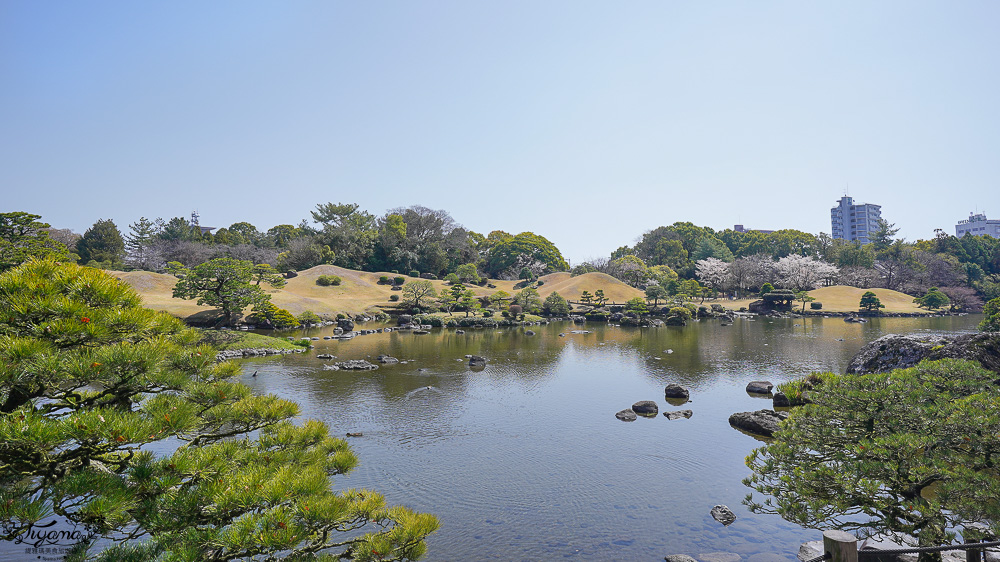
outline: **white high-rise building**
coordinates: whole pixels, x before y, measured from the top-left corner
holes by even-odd
[[[881,206],[872,204],[854,204],[852,197],[844,196],[839,201],[837,206],[831,209],[832,238],[857,242],[863,245],[870,242],[869,238],[870,234],[878,230],[878,223],[881,218]]]
[[[987,220],[985,213],[970,213],[969,219],[959,221],[955,227],[956,237],[961,238],[966,234],[979,235],[989,235],[995,238],[1000,238],[1000,220]]]

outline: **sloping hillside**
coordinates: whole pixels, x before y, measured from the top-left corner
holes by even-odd
[[[644,292],[632,287],[613,277],[604,273],[592,272],[573,277],[567,271],[544,276],[540,279],[545,282],[539,289],[539,293],[543,298],[555,291],[568,300],[577,302],[584,291],[589,291],[592,295],[598,290],[603,290],[608,302],[622,304],[635,297],[644,297]]]

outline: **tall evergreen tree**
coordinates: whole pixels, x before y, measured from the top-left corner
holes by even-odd
[[[79,256],[79,263],[86,265],[92,264],[109,268],[121,267],[125,254],[125,242],[119,230],[111,219],[99,219],[91,228],[87,230],[77,244],[76,249]]]
[[[145,560],[205,561],[346,558],[363,561],[416,559],[425,550],[423,539],[438,527],[435,517],[387,505],[380,494],[365,490],[331,491],[330,478],[350,471],[358,461],[345,441],[332,437],[324,424],[308,420],[292,423],[299,412],[298,405],[271,395],[258,396],[236,378],[240,371],[236,364],[215,362],[215,349],[199,343],[202,336],[168,315],[142,308],[140,298],[129,286],[98,270],[50,261],[33,261],[0,275],[0,481],[0,540],[12,541],[56,519],[85,529],[82,535],[121,541],[95,556],[102,561]],[[96,544],[86,539],[76,547],[82,556]]]

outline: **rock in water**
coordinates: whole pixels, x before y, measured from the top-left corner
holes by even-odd
[[[487,362],[486,357],[476,356],[474,355],[469,357],[469,366],[485,366]]]
[[[680,411],[665,412],[662,414],[670,420],[674,420],[682,418],[691,418],[693,414],[693,410],[678,410]]]
[[[783,392],[779,391],[773,394],[772,403],[774,407],[790,407],[791,403],[789,398]]]
[[[350,360],[348,361],[340,362],[335,365],[342,370],[373,370],[378,369],[378,365],[373,364],[363,360]]]
[[[687,555],[681,554],[676,554],[672,555],[668,555],[664,557],[665,562],[698,562],[692,557]]]
[[[734,522],[736,518],[735,514],[725,505],[717,505],[712,508],[710,513],[714,519],[727,526]]]
[[[399,359],[386,355],[380,355],[376,357],[378,361],[383,364],[394,364],[399,363]]]
[[[746,392],[754,394],[769,394],[774,386],[770,381],[753,381],[748,384],[746,388]]]
[[[630,409],[625,409],[615,414],[616,418],[622,421],[628,421],[626,422],[636,421],[637,417],[636,413]]]
[[[632,405],[632,411],[639,415],[650,417],[655,417],[658,413],[658,407],[655,402],[646,400],[647,401],[639,401]]]
[[[913,367],[923,359],[935,360],[949,358],[968,359],[978,361],[985,368],[1000,374],[1000,333],[988,333],[966,334],[953,337],[886,335],[866,345],[851,359],[846,373],[855,374],[886,372],[896,369]]]
[[[671,383],[665,387],[665,398],[685,399],[689,399],[689,391],[685,388],[675,383]]]
[[[778,430],[780,422],[788,417],[787,412],[776,412],[772,410],[759,410],[754,412],[740,412],[732,414],[729,418],[730,425],[737,428],[750,433],[771,437],[774,432]]]

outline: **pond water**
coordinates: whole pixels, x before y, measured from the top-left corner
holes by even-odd
[[[325,421],[335,435],[361,431],[364,437],[349,440],[361,461],[355,472],[335,479],[335,488],[362,487],[381,491],[389,502],[436,514],[442,528],[428,539],[428,560],[661,560],[666,554],[736,553],[748,562],[794,561],[800,542],[820,539],[820,533],[789,524],[778,517],[750,514],[741,503],[748,490],[740,481],[748,472],[742,459],[761,442],[728,426],[730,413],[771,407],[770,401],[748,395],[744,388],[751,380],[769,380],[775,384],[819,370],[841,372],[860,346],[886,333],[948,333],[974,331],[980,317],[963,317],[874,319],[866,324],[846,324],[841,318],[739,319],[730,327],[715,321],[694,322],[687,326],[645,329],[561,323],[530,327],[538,334],[529,337],[523,328],[472,330],[435,329],[426,335],[398,332],[360,336],[350,341],[320,340],[310,353],[243,360],[243,381],[262,393],[273,393],[300,403],[304,417]],[[332,353],[339,360],[370,359],[386,353],[407,362],[367,372],[325,371],[319,353]],[[613,414],[640,400],[656,400],[662,415],[629,423],[618,421]],[[666,403],[662,389],[671,382],[690,388],[691,401],[679,406]],[[0,544],[0,561],[35,559],[22,545]],[[708,515],[715,504],[727,504],[739,518],[726,528]],[[468,367],[467,353],[487,357],[486,369],[475,371]],[[662,411],[692,409],[691,419],[667,420]],[[296,337],[331,335],[332,328],[293,333]]]
[[[384,493],[389,502],[436,514],[442,528],[429,538],[427,560],[651,560],[675,553],[731,552],[755,560],[794,559],[800,542],[820,539],[820,533],[788,524],[776,516],[751,515],[740,502],[749,490],[740,481],[748,472],[742,459],[761,442],[728,426],[728,417],[732,412],[770,408],[770,401],[748,395],[744,388],[751,380],[769,380],[775,384],[819,370],[841,372],[861,345],[887,333],[947,333],[974,331],[979,317],[963,317],[874,319],[866,324],[849,324],[839,318],[739,319],[730,327],[713,320],[653,329],[561,323],[530,327],[537,335],[527,336],[524,328],[456,331],[438,328],[426,335],[398,332],[360,336],[350,341],[320,340],[310,353],[244,360],[245,381],[256,389],[298,401],[305,417],[326,421],[333,434],[364,433],[350,442],[361,460],[356,471],[335,481],[336,488],[367,487]],[[317,353],[333,353],[337,361],[389,355],[407,362],[368,372],[325,371]],[[640,400],[656,400],[662,415],[629,423],[618,421],[613,414]],[[676,382],[690,389],[691,400],[682,406],[665,403],[663,388]],[[708,515],[715,504],[727,504],[739,518],[726,528]],[[487,357],[486,369],[475,372],[468,366],[467,353]],[[691,419],[667,420],[662,411],[692,409]],[[313,336],[332,335],[332,327],[295,334]]]

